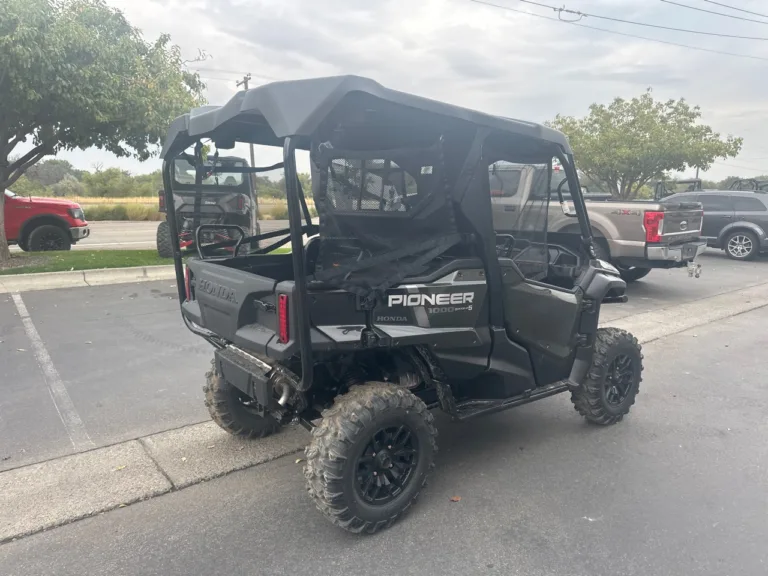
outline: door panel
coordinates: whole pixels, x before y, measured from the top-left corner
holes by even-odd
[[[582,294],[567,291],[533,282],[524,280],[509,268],[515,268],[513,262],[501,260],[501,267],[504,274],[503,297],[506,330],[510,339],[523,345],[528,349],[531,356],[538,386],[544,385],[566,378],[570,373],[574,344],[574,340],[580,316]]]
[[[702,231],[702,236],[709,238],[717,238],[721,230],[733,221],[734,216],[732,200],[727,196],[701,194],[697,200],[702,203],[704,212]]]

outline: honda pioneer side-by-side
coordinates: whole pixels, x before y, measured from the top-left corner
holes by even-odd
[[[577,412],[596,425],[617,424],[631,409],[641,380],[642,358],[638,340],[624,330],[597,327],[602,305],[626,301],[626,285],[614,267],[596,258],[588,219],[571,150],[564,135],[541,125],[497,117],[388,89],[369,79],[346,76],[274,83],[238,93],[225,106],[195,111],[174,121],[163,149],[165,190],[182,316],[187,327],[214,346],[214,359],[203,390],[212,419],[231,434],[260,439],[294,420],[312,431],[304,469],[308,491],[317,506],[334,524],[354,532],[373,532],[389,526],[411,507],[425,484],[437,450],[437,432],[430,409],[439,408],[461,421],[568,392]],[[174,211],[171,165],[179,155],[192,159],[198,187],[210,169],[203,158],[203,143],[211,142],[218,150],[232,149],[238,142],[282,147],[290,228],[256,236],[260,246],[241,236],[196,246],[196,254],[183,261]],[[488,168],[501,161],[536,165],[552,171],[553,160],[563,167],[581,236],[576,247],[552,243],[547,230],[548,210],[535,210],[536,218],[520,223],[514,234],[494,229]],[[312,191],[319,221],[313,224],[296,168],[296,150],[309,151]],[[212,225],[201,224],[193,233],[201,237]],[[274,249],[290,244],[290,253],[277,253]],[[515,210],[526,212],[523,196]]]
[[[241,227],[236,233],[249,236],[259,232],[252,228],[252,211],[254,204],[252,178],[244,170],[249,166],[245,159],[232,156],[207,158],[203,165],[200,183],[195,183],[197,173],[193,158],[182,156],[174,159],[170,167],[171,186],[173,193],[173,213],[181,247],[195,249],[195,231],[200,225],[223,224]],[[159,256],[169,258],[173,256],[171,228],[167,219],[159,223],[157,230],[157,248]],[[203,232],[202,241],[211,244],[233,238],[233,229],[210,226]],[[165,190],[160,190],[159,195],[159,211],[168,214]]]

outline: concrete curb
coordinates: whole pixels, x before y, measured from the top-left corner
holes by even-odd
[[[81,287],[175,279],[175,270],[173,266],[167,265],[151,266],[87,270],[0,276],[0,293],[11,293],[75,287]]]

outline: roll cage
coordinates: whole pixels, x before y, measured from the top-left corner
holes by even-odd
[[[312,355],[307,304],[308,286],[303,237],[319,234],[321,253],[325,244],[334,249],[329,266],[345,267],[346,274],[325,273],[326,281],[357,295],[363,309],[370,309],[392,283],[405,277],[396,270],[407,260],[414,268],[460,243],[473,247],[484,263],[490,296],[490,321],[495,326],[503,325],[500,266],[496,257],[487,168],[497,158],[500,146],[522,163],[549,163],[555,157],[564,169],[586,252],[593,258],[591,229],[569,143],[563,134],[542,125],[494,116],[384,88],[376,82],[355,75],[274,83],[238,93],[225,106],[199,108],[174,120],[162,150],[164,187],[180,303],[186,300],[183,255],[178,242],[171,168],[174,159],[180,156],[191,158],[196,170],[195,185],[198,189],[209,172],[203,159],[204,141],[212,142],[218,150],[232,149],[236,142],[283,147],[283,162],[267,167],[226,167],[227,172],[257,173],[284,168],[290,228],[228,242],[236,245],[235,255],[243,242],[282,238],[263,248],[251,249],[247,257],[263,254],[290,243],[296,295],[296,325],[302,367],[299,389],[308,389],[312,379]],[[360,193],[357,209],[340,210],[330,197],[340,182],[330,166],[340,156],[356,160]],[[398,180],[407,170],[428,191],[409,208],[387,209],[393,195],[387,170],[396,163]],[[296,168],[296,150],[309,150],[313,166],[313,190],[319,215],[319,226],[312,222]],[[185,320],[189,329],[221,348],[222,344],[214,334]],[[210,256],[224,243],[197,250],[201,259]],[[363,197],[377,196],[370,211],[361,209]],[[376,162],[377,173],[365,174],[368,162]],[[403,230],[427,230],[403,239]],[[394,227],[387,224],[396,220],[417,225]],[[375,268],[384,269],[386,273],[373,274]],[[350,254],[350,240],[357,255]],[[337,242],[340,233],[347,242]]]

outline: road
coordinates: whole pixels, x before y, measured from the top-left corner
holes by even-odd
[[[768,309],[764,308],[645,345],[646,369],[638,402],[625,422],[610,428],[590,427],[577,417],[565,395],[460,425],[439,420],[441,450],[431,482],[411,513],[389,530],[372,537],[353,536],[330,526],[306,497],[301,467],[288,457],[0,546],[0,567],[6,576],[109,574],[131,575],[252,574],[477,575],[659,576],[663,575],[764,576],[768,565],[768,499],[765,464],[768,458],[765,340],[755,328],[768,323]],[[136,342],[147,342],[116,323],[111,340],[98,344],[103,352],[115,347],[112,357],[97,365],[103,376],[96,382],[87,377],[86,359],[67,371],[91,382],[77,384],[76,404],[88,398],[92,412],[107,400],[106,390],[123,405],[110,414],[145,412],[147,421],[189,407],[182,391],[198,387],[185,365],[199,361],[195,345],[186,351],[183,362],[157,344],[152,347],[174,366],[164,367],[160,357],[136,367]],[[118,305],[111,322],[124,315],[134,327],[141,317],[161,319],[153,338],[173,321],[162,310],[163,297],[144,295]],[[186,347],[188,339],[175,330],[161,340]],[[50,343],[63,328],[54,324],[40,331]],[[75,359],[83,348],[79,336],[68,351]],[[42,413],[22,426],[29,430],[46,419]],[[42,327],[51,311],[40,308],[35,315]],[[153,410],[146,391],[159,393],[159,406]],[[102,310],[94,310],[84,320],[92,327]],[[53,360],[59,364],[67,351],[63,343]],[[166,402],[172,395],[179,403],[175,407]],[[103,371],[111,360],[112,372]]]
[[[101,221],[89,222],[91,229],[90,236],[74,245],[73,249],[82,250],[105,249],[109,250],[120,249],[133,250],[156,249],[156,234],[158,222]],[[280,220],[260,222],[261,230],[265,232],[287,228],[289,222]],[[12,251],[20,251],[19,247],[13,246]]]

